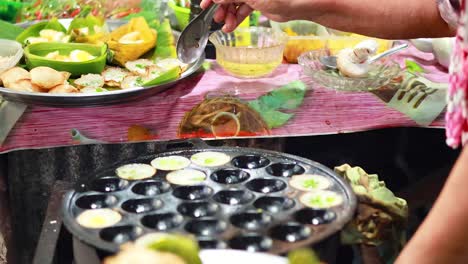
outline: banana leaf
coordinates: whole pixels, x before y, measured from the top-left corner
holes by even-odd
[[[153,59],[177,58],[176,51],[176,45],[174,36],[171,27],[170,23],[167,18],[157,29],[157,36],[158,36],[155,50],[153,55]]]
[[[78,17],[73,19],[68,29],[68,34],[72,33],[74,29],[88,28],[89,32],[89,34],[94,34],[95,32],[95,26],[101,27],[105,24],[104,23],[103,19],[101,19],[92,15],[89,15],[85,17]]]
[[[26,29],[20,34],[18,36],[16,39],[19,43],[25,44],[26,39],[30,37],[38,37],[41,30],[46,29],[50,29],[66,33],[66,30],[64,26],[59,22],[57,18],[54,18],[49,21],[46,21],[40,22],[31,26]]]
[[[89,15],[85,17],[78,17],[74,18],[70,25],[68,29],[68,33],[73,37],[75,42],[82,43],[98,44],[102,44],[107,41],[109,32],[106,27],[103,19],[92,15]],[[88,32],[86,34],[82,34],[79,30],[87,27]],[[96,32],[96,27],[102,29],[98,32]]]
[[[152,80],[145,82],[141,84],[144,87],[146,87],[158,85],[169,82],[175,80],[180,77],[181,72],[181,68],[177,66],[163,73],[157,77]]]
[[[83,74],[92,73],[100,74],[103,71],[106,64],[107,50],[107,45],[96,45],[80,43],[36,43],[27,46],[24,51],[25,55],[27,68],[31,69],[36,67],[43,66],[50,67],[59,71],[65,71],[70,73],[74,76],[79,76]],[[68,62],[53,60],[44,57],[51,52],[57,51],[62,55],[69,55],[72,50],[82,50],[87,52],[96,57],[95,59],[82,62]]]
[[[143,17],[138,17],[130,20],[128,24],[122,26],[110,33],[110,38],[107,43],[110,49],[114,51],[114,62],[123,66],[128,61],[136,60],[137,59],[150,50],[155,47],[157,38],[157,32],[149,27],[146,21]],[[133,32],[139,32],[142,42],[140,43],[133,43],[125,44],[120,42],[120,39],[129,33]]]
[[[24,30],[24,29],[18,26],[2,20],[0,20],[0,38],[4,39],[15,40]]]

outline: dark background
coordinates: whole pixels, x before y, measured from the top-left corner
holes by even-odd
[[[448,148],[445,144],[444,130],[438,129],[408,128],[395,128],[373,131],[323,136],[282,138],[215,141],[207,141],[212,145],[247,146],[282,151],[315,160],[331,168],[346,163],[355,166],[361,166],[369,173],[377,173],[394,192],[408,200],[410,208],[410,223],[408,231],[409,236],[415,230],[429,209],[458,155],[459,151]],[[93,172],[116,162],[138,156],[158,152],[158,143],[137,143],[132,144],[95,145],[48,149],[16,151],[8,154],[0,155],[0,176],[6,177],[9,204],[11,217],[12,245],[9,250],[16,263],[31,264],[47,206],[51,187],[57,179],[74,182],[85,177],[93,177]],[[7,209],[3,200],[1,213]]]

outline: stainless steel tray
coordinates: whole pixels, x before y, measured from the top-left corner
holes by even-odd
[[[2,87],[0,87],[0,95],[2,95],[5,100],[19,102],[31,105],[39,105],[63,107],[91,106],[126,102],[133,100],[150,96],[161,92],[173,86],[182,80],[187,78],[198,70],[204,61],[205,57],[204,54],[199,60],[189,65],[188,69],[177,80],[160,85],[106,92],[101,94],[54,94],[40,93],[20,92]],[[118,20],[108,20],[107,24],[111,30],[127,22],[126,21]],[[61,19],[60,21],[66,28],[72,20],[70,19]],[[17,24],[23,27],[27,27],[38,22],[27,22],[25,23]],[[177,39],[178,35],[178,32],[173,33]]]

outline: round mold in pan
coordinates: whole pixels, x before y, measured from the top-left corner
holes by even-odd
[[[226,205],[235,206],[247,204],[251,202],[255,197],[251,192],[247,190],[237,189],[232,188],[230,189],[222,190],[217,193],[213,196],[213,200],[218,203]]]
[[[128,181],[117,177],[109,176],[110,177],[105,177],[99,178],[93,181],[90,185],[90,190],[93,191],[106,193],[120,191],[128,187],[129,183]]]
[[[79,208],[84,209],[96,209],[109,208],[117,204],[118,200],[116,196],[112,195],[102,194],[83,194],[77,199],[75,203]]]
[[[246,250],[252,252],[265,252],[271,249],[273,243],[272,239],[264,235],[260,234],[251,233],[249,234],[245,234],[237,236],[229,240],[228,244],[231,248],[241,250]]]
[[[153,229],[159,231],[165,231],[173,229],[178,227],[182,224],[183,220],[182,216],[176,213],[170,212],[166,212],[162,213],[156,213],[143,216],[141,220],[142,225],[148,228]]]
[[[281,196],[265,196],[258,198],[253,204],[254,207],[261,210],[274,214],[278,213],[292,209],[295,205],[295,201],[289,198]]]
[[[194,201],[195,200],[201,200],[209,198],[213,193],[213,189],[205,185],[193,185],[191,186],[181,186],[174,189],[172,194],[177,198],[184,200]]]
[[[102,229],[100,232],[100,236],[103,240],[114,243],[118,244],[122,244],[126,242],[135,240],[138,237],[143,234],[143,229],[137,226],[127,225],[122,225],[124,226],[118,225],[120,226],[114,226]]]
[[[198,240],[198,243],[201,249],[223,249],[227,248],[227,245],[225,241],[210,237],[200,237],[196,240]]]
[[[293,222],[286,223],[280,224],[271,228],[270,232],[270,236],[275,239],[286,242],[292,243],[304,240],[306,240],[312,233],[311,229],[308,227],[299,223]]]
[[[245,169],[255,169],[262,168],[268,165],[270,162],[268,159],[262,156],[258,155],[239,155],[241,156],[234,157],[231,162],[235,167]]]
[[[238,184],[244,182],[250,178],[250,174],[248,172],[238,169],[223,169],[215,171],[211,174],[210,179],[217,183],[229,185],[234,184]]]
[[[219,220],[215,218],[205,218],[203,219],[194,219],[189,221],[185,226],[185,230],[192,234],[199,236],[211,236],[218,235],[224,232],[227,228],[227,223],[222,220]]]
[[[163,207],[164,203],[159,199],[153,198],[141,198],[139,199],[130,199],[122,203],[121,208],[125,211],[131,213],[139,214],[146,213],[157,210]]]
[[[76,238],[98,249],[110,252],[116,252],[120,246],[117,242],[140,235],[139,231],[133,233],[126,228],[122,233],[122,238],[114,238],[110,235],[100,236],[103,229],[93,230],[86,229],[76,224],[76,216],[88,208],[78,207],[77,200],[85,196],[79,203],[83,207],[104,207],[119,211],[124,218],[114,226],[135,226],[141,229],[143,233],[163,231],[194,235],[187,230],[188,223],[203,219],[215,219],[226,223],[226,231],[220,233],[198,224],[191,232],[202,234],[195,236],[208,248],[233,248],[249,250],[266,251],[273,254],[283,254],[295,248],[302,247],[319,242],[336,233],[350,220],[356,207],[356,198],[348,184],[330,169],[322,165],[307,159],[283,153],[248,148],[196,146],[192,148],[179,148],[167,151],[159,150],[157,154],[143,156],[109,165],[109,167],[101,171],[93,172],[94,178],[83,176],[81,181],[77,183],[76,189],[67,193],[63,202],[62,211],[65,226]],[[208,177],[200,187],[170,185],[165,178],[166,172],[159,171],[152,179],[128,181],[128,185],[111,184],[109,189],[95,189],[91,183],[102,177],[113,178],[115,168],[125,164],[138,163],[148,163],[155,158],[173,155],[177,155],[189,158],[194,154],[205,151],[222,152],[234,158],[229,162],[219,167],[202,167],[191,163],[186,169],[202,170]],[[327,189],[343,196],[343,204],[329,209],[323,209],[327,214],[315,209],[307,210],[298,198],[305,193],[292,188],[289,184],[290,177],[299,173],[320,175],[327,178],[333,184]],[[232,215],[259,210],[273,218],[265,228],[252,230],[236,226],[231,221]],[[286,223],[296,223],[310,228],[314,231],[306,239],[291,243],[275,238],[278,226]],[[248,179],[236,184],[224,184],[211,179],[211,175],[220,170],[242,170],[250,175]],[[270,193],[262,191],[255,192],[263,189],[254,187],[248,188],[247,184],[253,181],[258,183],[265,179],[282,181],[286,184],[286,188],[279,191]],[[133,209],[125,210],[123,204],[130,204],[139,199],[149,199],[140,206],[135,204]],[[255,158],[250,157],[259,157],[268,160],[268,164],[261,162],[260,166],[255,165]],[[141,187],[140,194],[133,191],[141,183],[149,183],[149,193],[147,187]],[[249,157],[240,162],[236,158],[244,156]],[[161,200],[162,206],[157,202],[151,204],[150,200]],[[250,242],[243,246],[235,241]],[[291,170],[283,164],[294,164]],[[320,228],[313,228],[315,223],[320,223]],[[125,187],[114,189],[114,185]],[[189,188],[200,188],[198,192]],[[99,190],[109,190],[109,192],[99,192]],[[297,165],[300,169],[294,169]]]
[[[278,179],[257,178],[247,182],[245,186],[250,190],[259,193],[268,194],[282,191],[288,187],[287,183]]]
[[[177,210],[179,213],[187,217],[196,218],[206,217],[213,216],[217,213],[219,209],[219,205],[218,204],[206,201],[195,201],[191,202],[185,202],[178,205]]]
[[[234,226],[247,230],[257,230],[266,228],[273,221],[273,217],[265,213],[257,211],[245,211],[247,212],[237,213],[232,215],[231,214],[230,221]]]
[[[282,162],[280,163],[276,163],[272,164],[266,168],[267,173],[274,176],[281,177],[290,177],[294,175],[299,175],[304,173],[305,169],[301,166],[295,163],[288,163]]]
[[[144,180],[146,181],[142,181],[135,183],[131,189],[133,193],[140,195],[149,196],[149,197],[162,194],[170,191],[171,188],[169,184],[166,182],[158,180]]]

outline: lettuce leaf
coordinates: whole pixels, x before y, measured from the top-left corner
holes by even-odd
[[[4,39],[15,40],[24,30],[24,29],[18,26],[8,22],[1,20],[0,21],[0,29],[1,27],[0,34],[0,38]]]

